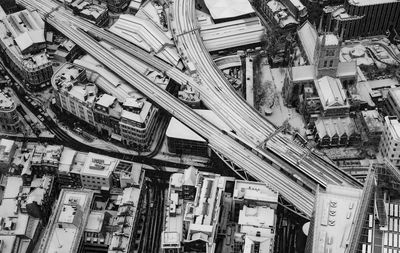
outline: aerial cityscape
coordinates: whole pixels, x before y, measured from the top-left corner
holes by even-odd
[[[0,253],[400,253],[400,0],[0,0]]]

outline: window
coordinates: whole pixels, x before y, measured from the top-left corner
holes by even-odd
[[[335,52],[334,50],[327,50],[326,52],[326,56],[334,56]]]
[[[333,65],[333,60],[330,60],[329,65],[329,67],[332,67]]]
[[[327,67],[327,61],[324,61],[323,67]]]

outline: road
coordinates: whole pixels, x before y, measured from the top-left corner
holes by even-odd
[[[165,73],[178,83],[188,83],[202,94],[202,99],[208,107],[245,139],[253,139],[248,144],[272,164],[276,165],[301,183],[307,185],[309,189],[315,189],[317,184],[324,188],[329,183],[360,187],[359,182],[339,169],[332,163],[311,152],[307,149],[296,144],[286,137],[279,135],[269,141],[268,149],[261,149],[257,146],[275,131],[275,127],[268,122],[234,92],[227,81],[215,65],[203,45],[196,29],[191,33],[184,32],[185,36],[179,36],[179,38],[190,36],[189,42],[195,42],[196,48],[189,51],[198,53],[196,60],[197,67],[205,66],[206,70],[203,76],[207,82],[197,82],[193,78],[188,76],[177,69],[128,42],[78,17],[61,8],[52,13],[63,16],[76,26],[81,28],[96,38],[104,40],[126,51],[147,64],[152,66]],[[32,9],[38,9],[43,16],[47,17],[48,10],[57,8],[58,4],[52,1],[46,1],[47,9],[43,4],[43,0],[34,3],[28,0],[18,0],[19,3]],[[194,10],[194,7],[184,5],[180,3],[183,23],[189,23],[191,27],[195,26],[191,18],[185,15],[186,10]],[[191,48],[186,43],[183,48]],[[193,1],[184,1],[185,4]],[[185,31],[190,30],[188,27]]]
[[[170,94],[153,83],[145,77],[105,48],[83,31],[71,24],[69,19],[60,15],[54,11],[47,19],[48,23],[71,39],[87,52],[96,58],[107,67],[129,83],[135,84],[135,87],[151,100],[167,111],[179,120],[183,122],[203,137],[209,141],[210,145],[229,158],[240,167],[246,169],[256,179],[266,182],[268,186],[281,194],[288,202],[293,203],[306,216],[311,217],[313,206],[314,196],[311,192],[296,184],[289,188],[286,186],[291,179],[267,162],[259,157],[250,150],[246,148],[230,137],[222,132],[212,124],[196,113]],[[51,11],[46,0],[46,5],[38,6],[38,9]],[[44,1],[40,0],[33,2],[39,4]]]

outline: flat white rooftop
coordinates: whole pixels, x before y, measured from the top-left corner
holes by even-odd
[[[254,11],[251,5],[248,0],[217,0],[219,1],[211,0],[203,0],[206,5],[213,19],[218,19],[231,18],[248,14],[253,13],[254,13]]]
[[[118,162],[118,159],[90,152],[81,171],[81,175],[86,175],[104,177],[109,177],[116,166]]]
[[[315,204],[314,224],[313,233],[312,253],[329,252],[340,253],[345,252],[350,239],[350,234],[354,219],[356,218],[358,206],[361,200],[362,190],[349,187],[345,187],[332,185],[328,185],[325,192],[318,192]]]
[[[397,0],[348,0],[349,4],[357,6],[363,6],[376,5],[383,4],[396,3],[400,2]]]

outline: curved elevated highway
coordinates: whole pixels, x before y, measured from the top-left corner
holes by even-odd
[[[323,159],[311,154],[303,159],[304,154],[308,154],[306,149],[296,146],[282,135],[271,138],[267,145],[274,149],[274,153],[256,148],[264,139],[274,133],[275,127],[267,122],[255,111],[246,105],[244,101],[231,94],[231,88],[219,71],[213,64],[208,52],[201,45],[201,40],[196,39],[204,62],[196,62],[206,69],[205,73],[199,71],[200,81],[197,77],[192,78],[158,58],[153,56],[122,39],[75,16],[59,7],[57,3],[51,1],[39,0],[34,1],[26,0],[17,0],[17,2],[30,9],[37,9],[49,24],[62,32],[90,54],[128,82],[132,84],[145,95],[209,141],[211,147],[258,180],[266,182],[269,186],[280,193],[284,199],[292,204],[306,216],[311,217],[314,199],[313,188],[319,185],[324,187],[329,183],[344,185],[361,186],[356,180],[340,171],[333,165]],[[206,104],[231,126],[239,134],[241,141],[239,142],[204,119],[139,73],[132,67],[102,46],[86,33],[104,40],[127,51],[134,56],[162,71],[175,80],[182,83],[188,82],[202,93],[202,97]],[[287,185],[292,182],[295,174],[308,184],[308,188],[301,184],[294,183]],[[214,74],[208,78],[202,77],[209,72]],[[184,37],[193,33],[191,32],[179,37]],[[232,117],[225,117],[232,112]],[[324,166],[330,168],[326,172]],[[247,114],[240,115],[243,111]]]

